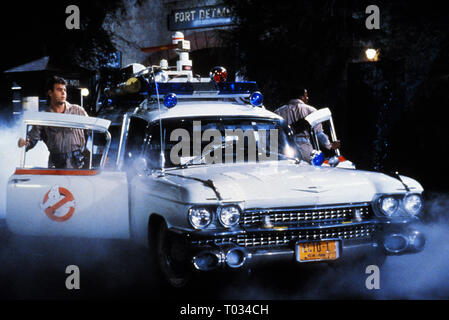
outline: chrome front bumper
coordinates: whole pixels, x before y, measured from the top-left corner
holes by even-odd
[[[220,268],[226,268],[235,269],[245,267],[252,267],[266,264],[282,262],[293,263],[298,262],[296,256],[295,249],[297,240],[286,246],[272,245],[270,246],[246,247],[233,243],[214,244],[204,245],[197,252],[193,254],[192,263],[196,270],[208,271]],[[316,239],[320,241],[331,240],[338,240],[340,253],[337,261],[342,261],[350,259],[355,259],[362,256],[372,256],[381,254],[388,255],[395,255],[418,252],[423,250],[425,243],[425,236],[415,228],[408,226],[388,226],[381,231],[373,235],[372,239],[359,240],[337,239]],[[304,262],[308,264],[315,262]]]

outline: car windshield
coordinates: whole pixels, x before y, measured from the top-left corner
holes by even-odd
[[[246,162],[275,161],[290,159],[298,160],[299,154],[286,126],[278,120],[254,118],[222,118],[206,119],[197,118],[195,119],[171,119],[162,121],[162,130],[164,146],[165,167],[184,166],[189,165]],[[144,152],[152,167],[160,167],[160,132],[159,125],[155,124],[150,130],[150,136]]]

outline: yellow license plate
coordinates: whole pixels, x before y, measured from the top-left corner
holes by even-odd
[[[298,243],[296,252],[297,254],[297,260],[300,262],[318,261],[329,260],[334,260],[339,258],[339,250],[338,241],[316,241],[314,242],[310,242]]]

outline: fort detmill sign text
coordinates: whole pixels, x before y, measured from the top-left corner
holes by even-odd
[[[216,5],[214,6],[208,6],[189,9],[175,10],[169,15],[169,25],[168,29],[171,31],[200,28],[224,26],[233,24],[230,9],[223,5]]]

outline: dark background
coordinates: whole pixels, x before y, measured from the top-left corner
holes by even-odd
[[[342,142],[342,153],[360,168],[375,169],[398,168],[399,172],[419,180],[427,192],[433,193],[434,217],[447,215],[447,186],[444,167],[449,155],[445,112],[449,104],[449,22],[444,4],[437,2],[331,0],[285,1],[225,0],[233,9],[237,21],[234,29],[217,32],[223,47],[191,53],[195,64],[224,65],[232,73],[239,69],[249,80],[257,81],[268,109],[274,110],[298,95],[298,85],[307,86],[310,96],[310,104],[318,108],[329,107],[333,113],[338,136]],[[433,225],[428,231],[434,246],[424,254],[396,259],[388,267],[390,271],[382,281],[383,292],[364,291],[365,270],[355,270],[345,273],[320,269],[300,274],[296,271],[262,272],[249,278],[238,277],[211,282],[212,290],[207,285],[196,291],[177,291],[170,288],[148,268],[147,257],[140,249],[123,242],[75,239],[66,243],[59,239],[40,239],[0,234],[0,299],[158,299],[162,300],[193,299],[410,299],[418,298],[447,299],[447,231],[444,227],[437,233]],[[13,2],[0,11],[0,24],[2,39],[0,72],[46,55],[60,64],[68,66],[86,64],[94,71],[104,63],[105,57],[115,49],[107,33],[100,27],[107,12],[123,8],[120,1],[44,1],[28,3]],[[82,291],[67,291],[63,285],[67,276],[63,271],[68,264],[78,264],[82,271]],[[81,12],[81,30],[66,30],[65,25],[65,8],[72,3],[78,5]],[[381,17],[381,30],[366,30],[364,9],[371,4],[379,5]],[[0,75],[0,104],[3,112],[11,99],[9,94],[10,83]],[[378,62],[366,62],[362,54],[367,46],[381,50]],[[447,226],[447,219],[434,226]],[[403,278],[402,270],[411,273]],[[208,69],[200,65],[201,72]]]
[[[449,45],[448,38],[449,22],[445,16],[443,3],[434,1],[419,2],[409,1],[279,1],[267,2],[228,0],[235,10],[238,21],[237,29],[227,35],[236,49],[236,62],[239,68],[245,70],[249,79],[256,80],[264,93],[266,106],[275,109],[297,95],[297,88],[300,83],[308,88],[310,98],[309,103],[317,108],[330,107],[333,113],[338,136],[342,142],[343,155],[355,162],[360,169],[397,169],[400,173],[414,177],[423,184],[425,189],[448,190],[441,173],[440,163],[449,157],[449,149],[444,141],[446,134],[446,119],[442,115],[449,106],[448,82],[449,68]],[[368,30],[365,26],[365,8],[373,3],[380,8],[380,30]],[[363,52],[368,46],[380,50],[379,62],[364,62]]]
[[[442,115],[449,105],[449,45],[448,38],[449,22],[442,2],[379,1],[337,0],[285,1],[225,0],[233,10],[237,27],[215,33],[222,39],[222,47],[192,53],[192,57],[209,64],[224,64],[233,76],[234,70],[240,70],[248,79],[257,81],[263,94],[266,107],[272,111],[296,96],[298,85],[307,86],[310,97],[310,104],[318,108],[327,107],[331,108],[344,155],[363,169],[395,169],[420,181],[426,190],[446,191],[447,187],[440,170],[435,170],[449,157],[449,149],[445,143],[446,119]],[[121,0],[108,1],[70,1],[20,3],[14,2],[0,13],[0,27],[2,31],[2,56],[0,63],[0,71],[49,55],[54,62],[67,67],[83,64],[95,72],[105,61],[107,54],[116,51],[108,34],[100,27],[106,14],[115,10],[125,10]],[[72,3],[78,5],[81,13],[81,30],[67,30],[65,26],[65,8]],[[365,26],[365,8],[373,3],[380,8],[380,30],[368,30]],[[9,84],[2,75],[0,99],[2,108],[11,100]],[[363,55],[367,47],[377,48],[380,52],[379,62],[366,62]],[[196,63],[200,72],[205,69]]]

